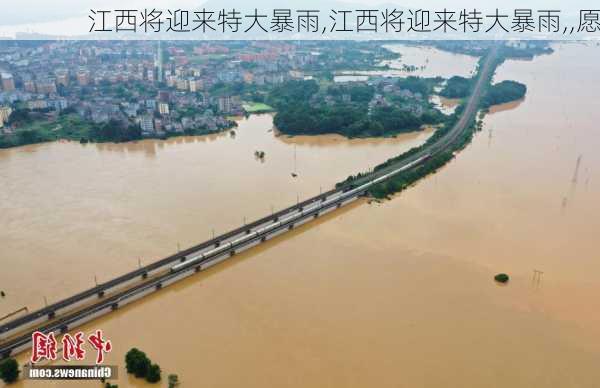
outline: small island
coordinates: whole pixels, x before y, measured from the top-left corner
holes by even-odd
[[[412,77],[397,79],[382,77],[375,77],[366,81],[341,83],[319,82],[312,80],[287,82],[280,87],[272,90],[268,97],[269,104],[277,108],[274,123],[280,132],[290,135],[313,135],[334,133],[349,137],[370,137],[393,136],[399,133],[417,131],[426,126],[431,126],[443,123],[446,117],[428,101],[434,87],[441,82],[442,78],[424,78]]]
[[[525,97],[527,90],[527,86],[518,82],[507,80],[490,86],[482,101],[482,105],[484,108],[488,108],[492,106],[511,102],[519,100]]]

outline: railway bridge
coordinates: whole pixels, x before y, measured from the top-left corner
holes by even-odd
[[[412,153],[391,165],[358,180],[351,186],[343,186],[323,193],[199,244],[103,283],[38,310],[26,313],[0,326],[0,359],[8,357],[28,348],[34,331],[65,333],[73,328],[143,297],[179,280],[206,269],[244,250],[248,249],[355,200],[363,195],[373,186],[403,172],[418,168],[431,157],[448,149],[458,137],[468,129],[477,112],[482,91],[494,70],[496,50],[492,49],[482,63],[476,83],[460,118],[446,134],[417,152]]]

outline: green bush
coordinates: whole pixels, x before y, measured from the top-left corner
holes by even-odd
[[[494,278],[497,282],[504,283],[508,282],[509,278],[509,276],[508,275],[504,273],[499,273],[501,274],[497,274]]]
[[[16,360],[12,358],[8,358],[0,363],[0,377],[4,382],[8,384],[14,382],[18,379],[19,373],[20,373],[18,364]]]
[[[174,388],[178,386],[180,384],[179,381],[178,375],[174,374],[170,374],[168,377],[168,387],[170,388]]]
[[[137,377],[142,378],[147,376],[151,365],[150,359],[146,355],[145,353],[136,348],[132,348],[131,350],[127,352],[125,359],[126,363],[126,369],[128,373],[132,373]]]
[[[127,372],[133,374],[139,378],[144,378],[151,383],[155,383],[161,380],[161,369],[157,364],[153,364],[149,358],[147,357],[145,353],[136,348],[132,348],[125,356],[126,368]]]
[[[441,92],[440,95],[447,98],[464,98],[470,95],[474,82],[474,80],[470,78],[466,78],[458,76],[454,76],[448,80],[445,87]]]
[[[151,383],[155,383],[161,380],[161,371],[160,367],[156,364],[152,364],[149,369],[146,378],[147,381]]]

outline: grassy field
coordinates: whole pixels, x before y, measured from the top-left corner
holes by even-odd
[[[56,140],[61,139],[78,140],[89,137],[91,129],[91,124],[83,120],[76,114],[60,115],[55,121],[36,120],[26,125],[21,127],[12,134],[6,135],[0,137],[0,148],[3,148],[22,145]]]
[[[255,113],[259,113],[270,112],[274,111],[274,108],[268,105],[263,103],[249,102],[250,103],[245,103],[244,102],[243,107],[246,112],[250,114]]]

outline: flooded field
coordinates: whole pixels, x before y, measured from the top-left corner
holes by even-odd
[[[600,378],[600,264],[597,241],[600,224],[600,134],[596,87],[600,82],[600,47],[556,45],[556,53],[529,61],[509,61],[500,67],[495,80],[513,79],[529,86],[525,100],[493,108],[473,142],[446,167],[389,201],[378,204],[362,200],[81,328],[87,332],[101,327],[115,346],[106,363],[120,365],[119,386],[147,386],[124,373],[123,354],[134,346],[142,349],[168,373],[178,373],[183,386],[230,387],[517,387],[596,387]],[[59,298],[94,282],[94,273],[102,280],[136,266],[138,256],[147,261],[210,236],[212,227],[220,232],[240,224],[244,215],[250,219],[315,193],[351,173],[365,169],[426,139],[428,132],[391,139],[349,141],[338,137],[276,137],[271,131],[271,116],[255,116],[241,122],[236,134],[116,145],[47,144],[0,152],[1,210],[4,228],[0,242],[14,264],[0,274],[0,283],[9,293],[0,306],[2,312],[42,300],[43,295]],[[21,382],[15,386],[95,386],[99,383],[51,384]],[[493,276],[500,271],[512,276],[506,287],[494,283]],[[255,148],[266,151],[266,162],[253,159]],[[534,280],[534,270],[544,273]]]

